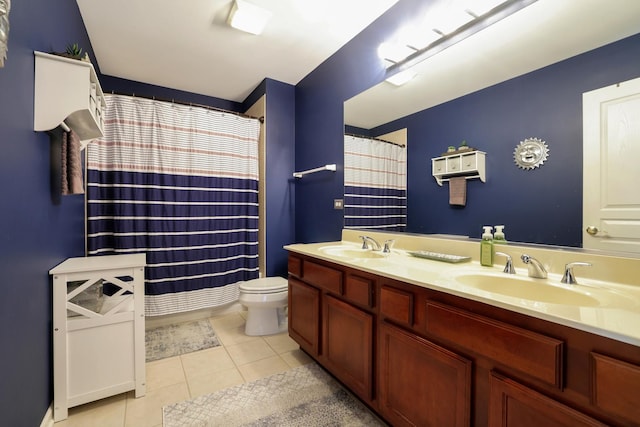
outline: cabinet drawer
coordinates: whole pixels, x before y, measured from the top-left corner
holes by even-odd
[[[458,172],[462,169],[461,168],[460,156],[453,156],[446,158],[446,167],[447,173],[453,173]]]
[[[342,271],[306,260],[303,261],[303,279],[310,284],[320,287],[330,292],[340,295],[342,295],[343,289],[343,275]]]
[[[475,153],[471,153],[471,154],[462,155],[461,158],[461,170],[464,171],[476,171],[477,169],[477,160],[476,162],[477,157]]]
[[[456,344],[499,363],[562,389],[563,371],[562,367],[564,342],[540,334],[432,301],[427,301],[426,326],[428,333]]]
[[[380,312],[382,316],[386,318],[408,326],[412,326],[414,318],[414,295],[409,292],[386,286],[382,286],[380,293]]]
[[[289,256],[288,259],[288,273],[292,275],[297,277],[301,277],[302,275],[302,260],[299,258],[293,256]]]
[[[591,353],[592,377],[591,400],[594,405],[614,415],[636,422],[640,419],[640,396],[638,392],[640,388],[640,366],[635,365],[596,353]]]
[[[344,297],[352,302],[369,308],[373,307],[373,287],[375,283],[374,280],[352,275],[347,275],[344,292]]]

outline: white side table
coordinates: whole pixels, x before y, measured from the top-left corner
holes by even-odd
[[[144,281],[145,254],[133,254],[71,258],[48,271],[53,277],[54,402],[54,418],[55,422],[68,418],[68,408],[135,389],[135,398],[143,396],[146,392],[145,369]]]

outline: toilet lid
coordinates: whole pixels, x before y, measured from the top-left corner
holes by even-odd
[[[264,278],[255,279],[243,282],[239,285],[239,290],[245,292],[260,293],[266,293],[281,292],[287,290],[288,286],[288,280],[281,277],[270,277]]]

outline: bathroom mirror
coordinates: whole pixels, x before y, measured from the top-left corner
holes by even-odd
[[[616,82],[618,69],[625,68],[606,59],[613,52],[619,54],[615,61],[630,62],[620,51],[624,49],[624,39],[636,34],[640,6],[629,2],[616,4],[569,2],[562,3],[541,0],[508,18],[418,64],[417,78],[398,88],[384,81],[344,102],[345,129],[359,128],[372,137],[407,128],[407,232],[426,234],[447,234],[479,237],[483,225],[505,224],[507,240],[568,247],[582,247],[582,93]],[[430,158],[442,155],[450,144],[456,146],[463,140],[487,153],[487,183],[469,179],[467,186],[468,202],[466,207],[448,206],[448,188],[438,186],[431,174]],[[528,171],[514,165],[514,147],[529,137],[547,141],[550,158],[541,167]],[[610,51],[592,50],[617,42]]]

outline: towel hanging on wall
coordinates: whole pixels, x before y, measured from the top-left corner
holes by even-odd
[[[61,159],[61,195],[78,194],[84,194],[82,171],[81,158],[80,141],[78,135],[72,130],[69,132],[63,132],[62,136]]]
[[[449,179],[450,201],[450,205],[459,206],[466,206],[466,187],[467,185],[465,177],[453,177]]]

